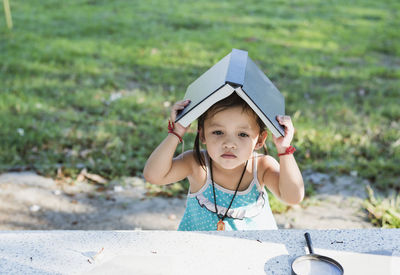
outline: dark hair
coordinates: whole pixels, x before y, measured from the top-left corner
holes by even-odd
[[[231,95],[224,99],[218,102],[213,105],[203,114],[198,118],[198,125],[197,129],[198,129],[194,144],[194,148],[193,148],[197,162],[204,168],[205,166],[205,162],[204,157],[200,150],[200,129],[204,129],[204,123],[207,118],[214,115],[219,112],[234,107],[242,107],[243,112],[247,112],[255,117],[258,125],[260,129],[260,134],[266,130],[265,124],[263,122],[258,116],[244,100],[239,96],[235,93],[232,93]],[[263,146],[265,154],[269,154],[268,153],[265,143]]]

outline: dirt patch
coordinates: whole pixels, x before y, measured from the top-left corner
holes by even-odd
[[[138,178],[127,178],[106,190],[96,185],[83,182],[78,182],[74,184],[60,184],[51,179],[45,178],[30,172],[8,173],[0,175],[0,230],[55,229],[72,230],[76,229],[93,230],[110,230],[157,229],[172,230],[176,229],[179,217],[183,215],[185,199],[147,198],[144,182]]]
[[[311,171],[305,171],[303,175],[306,184],[312,184],[316,190],[316,194],[307,199],[304,203],[304,207],[293,207],[287,213],[280,215],[275,215],[277,221],[283,228],[314,229],[341,229],[364,228],[370,228],[374,227],[368,220],[368,216],[366,212],[362,207],[362,202],[367,198],[366,187],[370,182],[357,178],[356,175],[352,176],[342,176],[334,177],[320,173],[314,173]]]
[[[88,230],[176,230],[185,208],[185,198],[150,198],[146,196],[146,190],[144,180],[135,177],[126,178],[106,189],[90,183],[80,182],[73,184],[60,184],[51,179],[43,177],[31,172],[0,174],[0,230],[35,230],[39,229]],[[316,194],[305,202],[305,207],[294,207],[284,214],[275,215],[279,228],[306,228],[315,229],[338,228],[363,228],[374,227],[367,220],[367,214],[361,210],[361,202],[366,197],[365,188],[366,182],[359,181],[355,176],[342,176],[335,179],[327,175],[305,171],[304,176],[305,181],[316,186]]]

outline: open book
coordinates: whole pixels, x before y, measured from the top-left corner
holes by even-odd
[[[189,99],[192,101],[180,112],[179,112],[175,121],[186,127],[209,109],[212,105],[221,100],[236,92],[243,100],[247,102],[268,128],[276,137],[284,136],[284,128],[277,122],[276,115],[285,115],[285,106],[284,97],[268,78],[248,56],[247,51],[233,49],[231,53],[226,56],[192,83],[188,87],[184,99]]]

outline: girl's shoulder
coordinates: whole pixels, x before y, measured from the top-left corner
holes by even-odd
[[[199,162],[198,157],[196,154],[196,152],[192,150],[187,150],[189,151],[186,151],[174,159],[178,159],[183,162],[190,167],[193,172],[197,171],[201,166]],[[201,153],[204,158],[204,154],[202,151]]]
[[[175,158],[180,159],[182,159],[186,161],[193,162],[191,161],[196,161],[196,155],[194,151],[192,150],[187,150],[177,157]]]
[[[194,166],[195,165],[201,166],[199,158],[202,158],[202,162],[206,163],[205,162],[205,159],[207,155],[207,154],[206,150],[201,150],[200,152],[200,156],[198,156],[194,150],[187,150],[177,157],[182,159],[182,158],[191,162],[194,162]]]
[[[190,189],[191,193],[195,193],[201,189],[204,184],[206,180],[207,176],[206,168],[200,164],[199,160],[197,159],[199,158],[196,154],[196,152],[192,150],[189,150],[183,153],[183,160],[190,168],[190,175],[188,175],[188,179],[190,184]],[[201,151],[201,155],[204,159],[205,156],[204,151]]]
[[[259,177],[263,178],[266,173],[270,173],[270,172],[274,173],[278,172],[279,174],[279,164],[277,160],[273,157],[269,155],[259,154],[257,154],[257,170]]]
[[[279,162],[273,157],[269,155],[262,154],[256,153],[257,161],[258,164],[263,163],[261,164],[268,165],[272,165]]]

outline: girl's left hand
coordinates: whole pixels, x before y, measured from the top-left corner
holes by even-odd
[[[277,116],[278,123],[284,126],[285,132],[285,136],[280,136],[282,137],[276,138],[274,135],[273,138],[274,142],[277,149],[278,153],[284,153],[287,147],[288,148],[289,147],[293,138],[295,130],[290,116]]]

